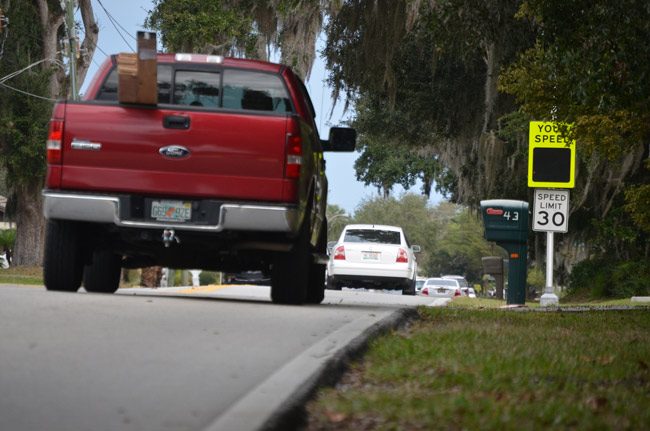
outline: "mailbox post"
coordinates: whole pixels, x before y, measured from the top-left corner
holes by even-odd
[[[493,241],[508,252],[509,259],[508,270],[507,304],[524,304],[526,295],[528,224],[529,220],[528,203],[523,201],[500,199],[481,201],[480,205],[484,224],[484,236],[486,240]]]
[[[495,280],[496,296],[499,299],[504,299],[503,296],[504,281],[503,279],[504,275],[503,266],[503,258],[496,256],[489,256],[487,257],[482,257],[482,261],[483,269],[484,273],[493,276]]]

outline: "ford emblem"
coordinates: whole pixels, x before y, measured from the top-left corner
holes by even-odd
[[[188,149],[182,146],[176,145],[169,146],[163,147],[159,149],[159,153],[164,156],[170,158],[182,158],[186,157],[191,153]]]

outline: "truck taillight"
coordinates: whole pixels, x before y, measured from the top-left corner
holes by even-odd
[[[336,260],[345,260],[346,258],[345,253],[345,249],[343,245],[341,245],[335,249],[333,259]]]
[[[302,137],[300,131],[300,125],[297,118],[291,119],[289,130],[286,139],[286,153],[285,174],[285,178],[293,179],[297,179],[300,177],[300,173],[302,162],[302,144],[303,146]]]
[[[46,143],[47,155],[47,162],[50,164],[61,164],[61,153],[63,134],[64,122],[61,120],[51,120],[49,126],[48,138]]]
[[[456,289],[455,294],[454,292],[454,297],[456,297],[461,296],[461,292],[460,289]]]
[[[399,248],[396,260],[397,263],[408,263],[408,255],[405,249],[401,248]]]
[[[300,177],[300,172],[302,161],[302,138],[299,136],[288,134],[287,139],[286,165],[285,170],[285,177],[295,179]]]

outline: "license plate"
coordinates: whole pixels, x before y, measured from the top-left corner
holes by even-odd
[[[363,260],[372,261],[379,261],[380,253],[378,252],[362,252],[362,256]]]
[[[152,201],[151,213],[151,217],[159,221],[184,222],[191,219],[191,202],[163,200],[159,201]]]

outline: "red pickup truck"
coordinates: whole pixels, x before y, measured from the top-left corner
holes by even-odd
[[[47,178],[43,196],[47,229],[44,262],[44,281],[48,290],[77,291],[82,283],[87,291],[112,293],[118,288],[121,269],[158,266],[226,271],[259,270],[271,275],[271,301],[290,304],[319,303],[323,300],[325,273],[327,183],[323,151],[353,151],[356,138],[354,129],[332,127],[328,141],[320,140],[316,126],[314,109],[304,84],[287,66],[267,62],[192,54],[157,54],[158,105],[119,104],[116,56],[109,57],[100,68],[82,101],[61,101],[54,106],[47,143]]]

